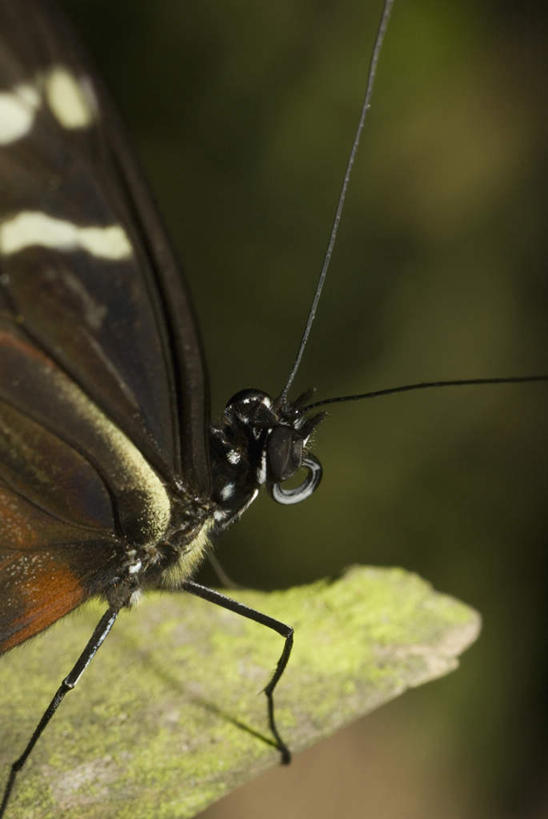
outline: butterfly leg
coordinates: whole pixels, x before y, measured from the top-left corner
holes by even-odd
[[[5,788],[0,810],[0,817],[3,816],[11,795],[17,775],[24,765],[38,740],[64,698],[67,692],[71,691],[76,685],[110,631],[118,615],[118,609],[109,608],[101,618],[85,648],[72,669],[62,682],[41,718],[21,756],[12,764],[10,774]]]
[[[288,764],[291,760],[291,752],[281,737],[276,724],[274,709],[274,690],[284,672],[290,656],[293,644],[293,628],[267,615],[230,598],[221,593],[192,581],[186,581],[181,584],[181,588],[194,595],[269,628],[281,635],[285,640],[283,649],[271,678],[263,690],[267,698],[269,727],[281,755],[282,764]]]

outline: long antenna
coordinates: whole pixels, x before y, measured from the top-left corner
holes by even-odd
[[[318,305],[322,292],[336,240],[351,174],[370,104],[375,80],[378,62],[389,20],[390,15],[394,0],[385,0],[381,17],[368,70],[366,89],[362,105],[360,117],[347,163],[335,214],[323,263],[313,299],[295,359],[287,381],[278,400],[280,404],[284,404],[299,368],[315,318]]]
[[[354,401],[373,398],[399,393],[425,389],[448,387],[453,387],[483,385],[510,384],[528,382],[548,382],[548,375],[532,375],[530,376],[488,377],[482,378],[448,380],[425,382],[421,382],[382,389],[359,394],[334,397],[316,401],[301,408],[303,412],[330,404]]]

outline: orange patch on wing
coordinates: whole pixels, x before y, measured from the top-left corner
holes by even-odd
[[[9,633],[0,645],[0,653],[19,644],[43,630],[79,605],[88,595],[79,578],[75,576],[68,566],[61,562],[48,552],[37,552],[17,556],[2,565],[2,571],[8,571],[10,567],[16,570],[18,575],[16,589],[17,599],[13,601],[13,618],[4,616],[3,626]]]

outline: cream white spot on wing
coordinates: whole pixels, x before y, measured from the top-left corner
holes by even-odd
[[[82,227],[65,220],[59,219],[38,211],[23,211],[0,224],[0,255],[11,255],[32,246],[40,246],[61,250],[83,250],[96,257],[114,260],[120,260],[131,256],[132,249],[126,233],[120,225]]]
[[[89,82],[84,78],[76,77],[68,68],[61,66],[57,66],[50,69],[44,76],[43,80],[46,98],[49,107],[54,116],[61,125],[68,129],[74,129],[85,128],[92,124],[96,117],[97,109],[95,98]]]
[[[40,96],[36,88],[29,84],[19,84],[9,92],[0,92],[0,145],[7,145],[20,139],[30,132],[33,126],[36,112],[40,105]]]

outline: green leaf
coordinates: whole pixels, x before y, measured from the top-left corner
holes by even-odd
[[[267,731],[265,696],[260,693],[277,661],[283,642],[275,633],[186,594],[150,594],[132,614],[122,616],[75,691],[68,695],[17,780],[8,817],[113,817],[135,819],[190,817],[280,759]],[[457,666],[457,656],[479,635],[479,614],[456,600],[436,592],[423,580],[402,570],[355,567],[335,582],[323,581],[282,592],[237,592],[233,596],[295,627],[295,646],[290,664],[277,690],[276,708],[280,731],[293,751],[298,751],[413,687],[450,672]],[[7,776],[9,763],[19,754],[60,681],[80,653],[103,609],[94,602],[1,659],[4,695],[0,709],[2,732],[0,761]]]

